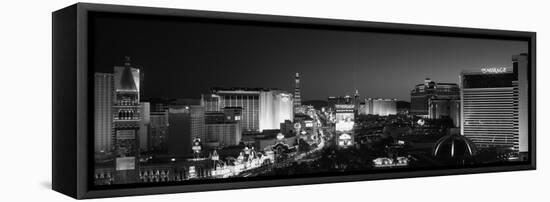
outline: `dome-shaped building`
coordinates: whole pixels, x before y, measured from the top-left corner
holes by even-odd
[[[458,164],[466,164],[473,163],[477,150],[474,143],[470,140],[464,136],[456,134],[450,134],[452,135],[447,135],[441,138],[435,143],[433,147],[432,152],[433,157],[437,160],[445,163]]]

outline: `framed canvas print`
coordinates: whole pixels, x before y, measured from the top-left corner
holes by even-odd
[[[278,16],[79,3],[53,12],[53,189],[76,198],[88,198],[230,189],[444,175],[525,170],[535,169],[535,44],[535,32],[508,31]]]

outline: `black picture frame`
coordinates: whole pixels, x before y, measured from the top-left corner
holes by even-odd
[[[160,8],[125,6],[83,3],[79,3],[53,12],[52,43],[52,85],[53,89],[52,102],[52,189],[77,199],[139,195],[204,191],[264,187],[312,184],[418,177],[528,170],[536,170],[536,32],[478,29],[419,25],[341,20],[248,14]],[[310,27],[345,30],[359,30],[373,32],[462,37],[523,40],[528,42],[529,56],[529,69],[528,73],[529,87],[529,163],[517,165],[406,171],[393,170],[374,174],[356,174],[245,181],[226,181],[218,183],[156,186],[141,186],[107,189],[94,189],[90,181],[90,165],[93,160],[90,150],[92,142],[89,135],[93,125],[93,107],[89,101],[93,94],[93,86],[90,79],[88,34],[89,17],[91,12],[101,12],[161,16],[198,18],[216,21],[233,21],[257,24],[282,24],[293,27]]]

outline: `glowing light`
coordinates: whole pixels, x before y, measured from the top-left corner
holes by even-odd
[[[277,138],[279,140],[283,140],[284,139],[284,135],[282,133],[278,133]]]
[[[353,144],[351,135],[344,133],[345,134],[341,134],[338,138],[338,145],[341,147],[345,147],[343,148],[348,147],[353,145],[351,144]]]
[[[351,136],[349,134],[343,133],[345,134],[340,135],[339,139],[342,140],[351,140]]]
[[[490,74],[503,73],[507,72],[507,67],[489,67],[487,68],[483,68],[482,67],[481,72],[485,74]]]
[[[341,122],[337,122],[335,128],[338,131],[351,131],[353,128],[355,123],[352,121],[339,121]]]
[[[423,126],[425,123],[426,122],[422,119],[419,119],[417,122],[418,125]]]

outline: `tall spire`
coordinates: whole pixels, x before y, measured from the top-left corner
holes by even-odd
[[[300,107],[302,103],[301,102],[301,97],[300,80],[300,74],[297,72],[295,75],[295,84],[294,101],[294,107]]]

